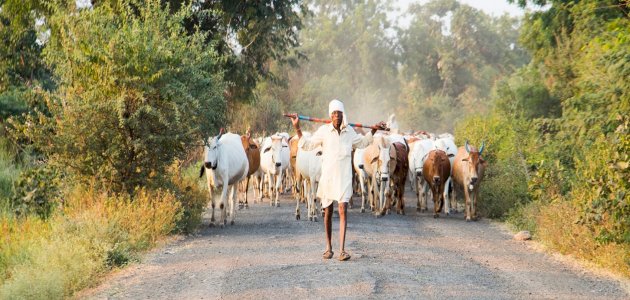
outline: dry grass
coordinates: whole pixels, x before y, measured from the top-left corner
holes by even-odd
[[[586,227],[576,222],[578,213],[575,208],[570,202],[564,201],[556,201],[547,205],[541,210],[536,220],[537,226],[536,234],[538,239],[547,246],[564,254],[569,254],[582,259],[585,259],[597,265],[610,270],[625,277],[630,278],[630,245],[613,243],[605,244],[601,244],[596,241],[596,234]]]
[[[177,222],[181,216],[181,205],[172,192],[139,190],[132,200],[128,197],[113,197],[92,190],[76,189],[68,194],[63,211],[55,215],[45,222],[37,218],[27,218],[17,219],[4,213],[0,219],[0,298],[5,299],[56,299],[68,297],[77,291],[94,284],[102,274],[114,267],[120,266],[136,258],[140,252],[151,247],[161,238],[173,231]]]

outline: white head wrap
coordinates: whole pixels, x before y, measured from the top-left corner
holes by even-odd
[[[329,104],[329,116],[331,117],[333,112],[336,111],[340,111],[343,113],[343,117],[342,122],[343,126],[347,126],[348,122],[347,123],[348,117],[346,111],[345,113],[344,105],[340,100],[334,99]]]

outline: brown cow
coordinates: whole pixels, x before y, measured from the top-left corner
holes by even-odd
[[[372,209],[377,217],[383,216],[391,207],[391,201],[389,184],[390,172],[396,169],[396,148],[392,146],[390,139],[386,136],[379,134],[374,136],[374,140],[372,144],[365,148],[363,155],[364,161],[364,170],[367,175],[367,182],[368,196]]]
[[[248,208],[248,204],[247,195],[249,184],[250,176],[258,170],[260,166],[260,153],[258,144],[251,138],[251,134],[248,130],[246,135],[241,136],[241,141],[247,157],[249,163],[249,167],[247,176],[247,180],[243,181],[245,182],[244,192],[245,192],[244,202],[239,202],[239,208],[243,207]]]
[[[292,185],[291,189],[295,199],[305,203],[306,196],[301,186],[304,178],[298,171],[297,166],[296,159],[298,151],[298,147],[299,139],[297,135],[293,135],[288,141],[290,152],[290,166],[291,172],[293,176]]]
[[[434,207],[434,218],[439,217],[439,212],[441,212],[444,202],[444,189],[446,181],[450,175],[451,168],[449,159],[445,151],[439,150],[432,150],[428,155],[423,166],[423,176],[432,191]]]
[[[468,144],[467,140],[465,146],[459,148],[457,154],[454,159],[453,168],[453,193],[463,190],[465,198],[465,207],[466,221],[477,220],[477,214],[476,209],[478,202],[478,194],[481,180],[482,180],[487,163],[480,157],[484,148],[484,142],[478,152],[475,147]]]
[[[395,168],[391,174],[391,183],[392,191],[391,195],[396,203],[397,210],[397,214],[401,214],[404,215],[404,202],[403,197],[405,189],[405,185],[407,178],[409,166],[408,159],[408,146],[405,145],[399,142],[392,143],[395,150]]]

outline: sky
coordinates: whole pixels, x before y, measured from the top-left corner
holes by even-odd
[[[515,4],[508,3],[507,0],[459,0],[460,3],[464,3],[471,6],[481,10],[491,15],[495,16],[499,16],[505,13],[507,13],[513,16],[521,16],[525,13],[522,9]],[[394,1],[395,5],[400,8],[404,11],[411,4],[416,3],[420,3],[422,4],[428,2],[427,0],[398,0]]]

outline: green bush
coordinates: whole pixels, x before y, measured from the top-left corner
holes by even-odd
[[[218,56],[206,42],[207,36],[200,33],[187,35],[182,23],[192,12],[190,5],[173,14],[158,0],[151,0],[139,5],[122,5],[114,7],[108,1],[92,8],[75,11],[58,7],[47,21],[51,28],[51,35],[44,52],[47,63],[53,66],[58,88],[51,93],[41,92],[51,116],[40,112],[27,116],[24,122],[13,122],[15,136],[26,137],[45,154],[50,164],[63,169],[69,180],[86,184],[93,180],[110,191],[132,193],[138,186],[155,186],[173,160],[184,153],[185,146],[218,129],[223,124],[226,104],[223,96],[224,86]]]
[[[19,175],[20,171],[20,167],[15,164],[13,155],[9,151],[7,145],[7,139],[0,135],[0,211],[8,208],[9,200],[12,194],[13,183]]]
[[[22,216],[34,214],[44,219],[49,217],[59,203],[59,191],[61,180],[57,172],[52,169],[45,166],[37,166],[23,171],[14,183],[14,194],[12,198],[12,209],[18,215]]]

